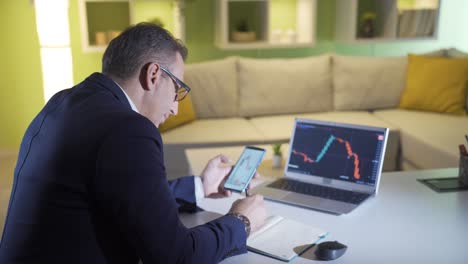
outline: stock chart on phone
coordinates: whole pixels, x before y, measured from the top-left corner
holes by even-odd
[[[381,157],[385,136],[384,132],[364,130],[355,128],[347,128],[304,123],[298,122],[292,143],[290,159],[288,166],[288,171],[319,176],[334,179],[369,185],[375,185],[377,175],[379,172],[379,164]]]

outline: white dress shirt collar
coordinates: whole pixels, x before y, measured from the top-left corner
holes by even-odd
[[[114,81],[114,83],[118,84],[117,85],[122,91],[128,100],[129,103],[132,109],[133,110],[138,113],[139,113],[139,112],[136,106],[128,95],[124,90],[118,83]]]

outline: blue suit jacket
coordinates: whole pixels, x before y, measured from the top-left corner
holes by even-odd
[[[145,263],[215,263],[230,255],[246,252],[246,236],[242,222],[231,216],[225,216],[204,225],[188,229],[179,221],[178,212],[181,206],[191,208],[195,203],[193,176],[167,183],[163,157],[163,147],[159,131],[148,119],[132,110],[123,92],[111,79],[97,72],[76,86],[55,95],[33,121],[27,130],[21,145],[8,212],[0,248],[0,263],[136,263],[140,258]]]

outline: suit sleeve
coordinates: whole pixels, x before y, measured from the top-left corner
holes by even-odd
[[[115,221],[114,225],[118,226],[119,230],[144,263],[216,263],[228,256],[246,252],[246,235],[242,221],[230,216],[224,216],[208,223],[191,229],[186,228],[180,221],[178,217],[178,205],[173,194],[185,196],[186,188],[178,188],[177,184],[190,184],[185,180],[177,181],[169,185],[166,179],[164,166],[161,140],[157,131],[149,121],[132,120],[112,133],[101,146],[97,162],[97,176],[93,183],[94,192],[98,206],[104,210],[110,221]],[[193,189],[192,198],[194,199]],[[191,184],[193,188],[193,179]]]
[[[175,199],[175,200],[179,207],[179,212],[187,212],[191,213],[199,211],[198,206],[197,208],[195,191],[194,176],[188,176],[186,177],[182,177],[168,182],[171,192]]]

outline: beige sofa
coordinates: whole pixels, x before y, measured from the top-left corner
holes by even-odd
[[[183,149],[223,146],[288,142],[291,134],[295,117],[352,123],[390,128],[390,136],[385,156],[384,171],[404,169],[420,169],[458,166],[458,146],[468,132],[468,117],[445,114],[398,109],[400,96],[405,86],[407,61],[407,57],[354,57],[331,54],[295,59],[259,59],[232,57],[219,60],[187,65],[184,79],[192,88],[191,99],[198,119],[163,133],[168,174],[170,178],[186,175],[189,171]],[[448,55],[445,49],[430,54],[437,56]]]

